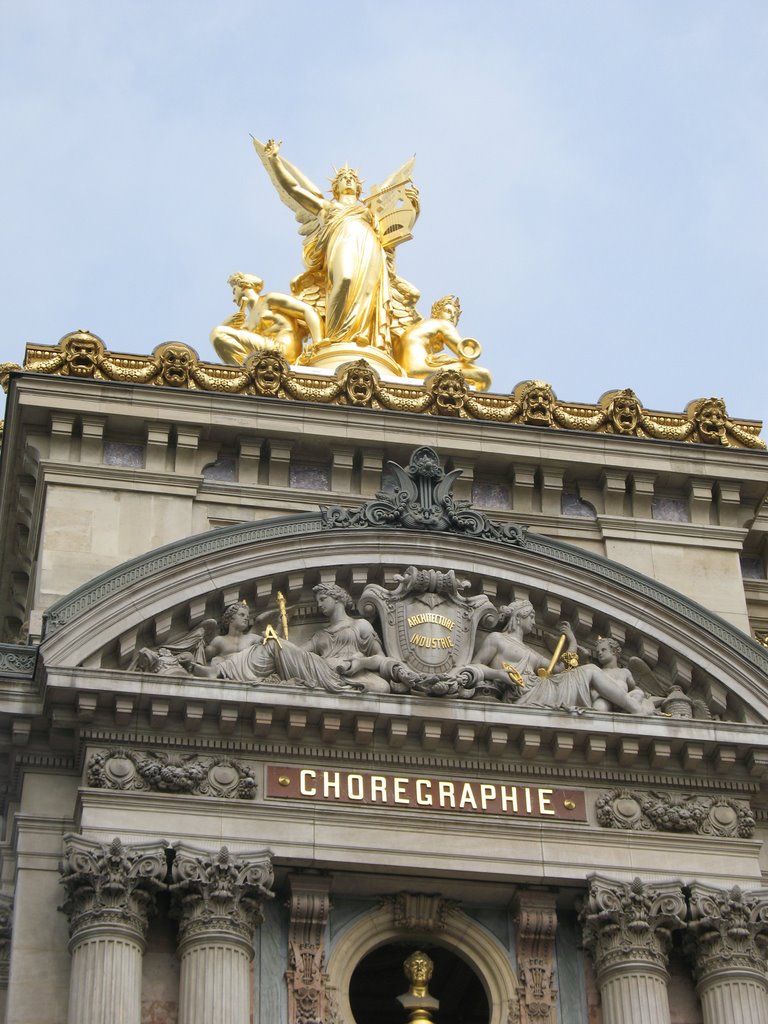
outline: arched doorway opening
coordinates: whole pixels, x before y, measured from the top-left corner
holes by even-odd
[[[408,983],[403,971],[403,962],[417,948],[421,948],[434,962],[434,970],[429,986],[430,994],[440,1001],[440,1009],[435,1014],[435,1020],[441,1024],[489,1024],[490,1016],[488,1000],[480,978],[464,960],[445,947],[423,943],[416,945],[395,942],[380,946],[362,958],[354,970],[350,981],[349,1000],[356,1024],[405,1024],[407,1013],[396,998],[408,990]]]

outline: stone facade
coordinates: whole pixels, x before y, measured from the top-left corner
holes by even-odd
[[[0,903],[0,1002],[8,1024],[121,1021],[127,1024],[363,1024],[407,1019],[396,999],[407,987],[386,961],[421,947],[436,961],[431,990],[449,1023],[455,1004],[472,1024],[614,1024],[626,1020],[689,1024],[768,1020],[764,954],[768,651],[752,635],[768,629],[768,583],[763,576],[768,456],[762,451],[291,400],[24,373],[10,382],[0,486],[4,523],[0,591],[4,822]],[[378,976],[392,1010],[370,1008],[365,992]]]

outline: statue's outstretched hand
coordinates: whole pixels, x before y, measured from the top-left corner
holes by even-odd
[[[277,141],[274,139],[268,139],[264,147],[264,152],[266,156],[273,156],[278,154],[281,145],[281,141]]]

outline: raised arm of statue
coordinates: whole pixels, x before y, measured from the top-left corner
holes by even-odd
[[[253,144],[256,151],[284,203],[290,207],[303,223],[306,219],[306,213],[316,217],[327,202],[318,188],[297,168],[279,155],[279,144],[270,139],[265,145],[253,137]]]

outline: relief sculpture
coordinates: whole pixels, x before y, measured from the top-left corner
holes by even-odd
[[[143,648],[132,664],[133,670],[163,675],[200,677],[254,685],[286,685],[346,694],[378,693],[489,701],[522,708],[685,717],[711,717],[703,702],[685,698],[679,688],[656,679],[649,666],[636,657],[628,659],[632,669],[619,665],[623,647],[613,638],[597,637],[591,649],[580,645],[569,622],[559,621],[556,633],[542,636],[532,602],[520,599],[498,607],[484,594],[468,594],[470,583],[457,577],[456,572],[410,566],[388,586],[369,584],[363,588],[358,603],[362,616],[355,613],[355,603],[347,590],[336,584],[322,582],[313,588],[317,611],[307,610],[306,605],[263,613],[259,618],[273,618],[278,626],[266,625],[261,633],[254,630],[252,613],[243,601],[227,606],[219,622],[208,618],[195,630],[158,649]],[[322,626],[290,640],[286,637],[290,619],[292,638],[297,619],[316,618],[317,612],[326,620]]]

